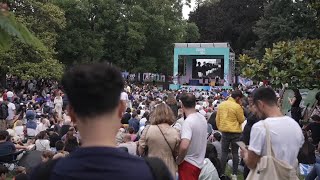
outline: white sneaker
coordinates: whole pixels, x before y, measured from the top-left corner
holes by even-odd
[[[232,173],[231,178],[233,180],[237,180],[237,175],[233,175]]]

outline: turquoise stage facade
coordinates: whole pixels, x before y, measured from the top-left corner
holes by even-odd
[[[181,88],[181,84],[179,84],[178,76],[178,72],[179,56],[183,56],[186,57],[186,66],[187,72],[184,78],[188,80],[192,79],[192,58],[199,56],[202,58],[214,59],[216,57],[221,57],[223,60],[223,78],[224,82],[223,86],[230,87],[233,83],[234,73],[233,69],[234,65],[234,53],[229,51],[232,49],[228,43],[175,43],[174,54],[173,78],[174,84],[171,84],[169,88],[175,90]],[[230,64],[230,58],[233,59]],[[204,88],[207,89],[209,88]]]

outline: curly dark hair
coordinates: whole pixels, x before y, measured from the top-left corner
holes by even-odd
[[[62,84],[70,103],[70,105],[78,116],[84,118],[89,118],[112,112],[119,105],[120,101],[120,95],[124,87],[124,82],[120,71],[114,66],[107,63],[97,63],[93,64],[88,64],[75,66],[65,73],[62,79]]]

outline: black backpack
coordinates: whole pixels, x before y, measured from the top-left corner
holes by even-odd
[[[151,171],[154,178],[154,180],[173,180],[172,176],[165,164],[164,165],[163,161],[158,158],[144,158]],[[51,160],[46,163],[44,163],[35,168],[35,172],[32,172],[31,176],[32,180],[49,180],[51,175],[51,171],[52,171],[55,165],[58,161],[60,159],[55,159],[57,160]]]
[[[1,103],[0,108],[0,120],[6,120],[6,118],[7,118],[9,114],[8,113],[8,107],[5,103]]]

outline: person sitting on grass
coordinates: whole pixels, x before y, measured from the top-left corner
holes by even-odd
[[[130,127],[129,126],[128,131],[129,132],[131,139],[131,141],[135,141],[137,137],[137,136],[135,132],[134,128]]]
[[[43,163],[47,162],[53,158],[54,154],[52,151],[43,151],[43,152],[41,156],[42,162],[45,162]]]
[[[145,160],[131,155],[117,148],[115,138],[121,124],[120,120],[124,111],[126,106],[124,101],[120,100],[120,96],[121,92],[124,88],[124,82],[120,71],[112,65],[103,63],[94,63],[96,64],[77,65],[67,71],[62,78],[62,85],[68,97],[69,102],[68,111],[73,123],[77,124],[81,135],[82,145],[74,151],[71,155],[56,161],[50,161],[35,168],[29,178],[33,180],[54,179],[72,179],[76,180],[85,179],[114,179],[129,180],[133,179],[146,180],[153,180],[158,179],[159,175],[156,170],[161,168],[161,176],[168,180],[172,179],[164,163],[160,160],[150,159]]]
[[[24,150],[28,148],[26,146],[22,146],[17,144],[15,144],[12,142],[8,132],[4,130],[0,131],[0,156],[5,155],[11,154],[16,152],[17,149],[22,149]]]
[[[119,144],[118,147],[126,147],[128,149],[128,153],[132,155],[136,155],[137,149],[137,143],[132,141],[131,134],[125,134],[123,139],[124,141],[124,143]]]
[[[57,141],[55,145],[57,152],[53,157],[53,159],[56,159],[64,157],[70,154],[68,153],[70,152],[64,151],[65,145],[63,141]]]

